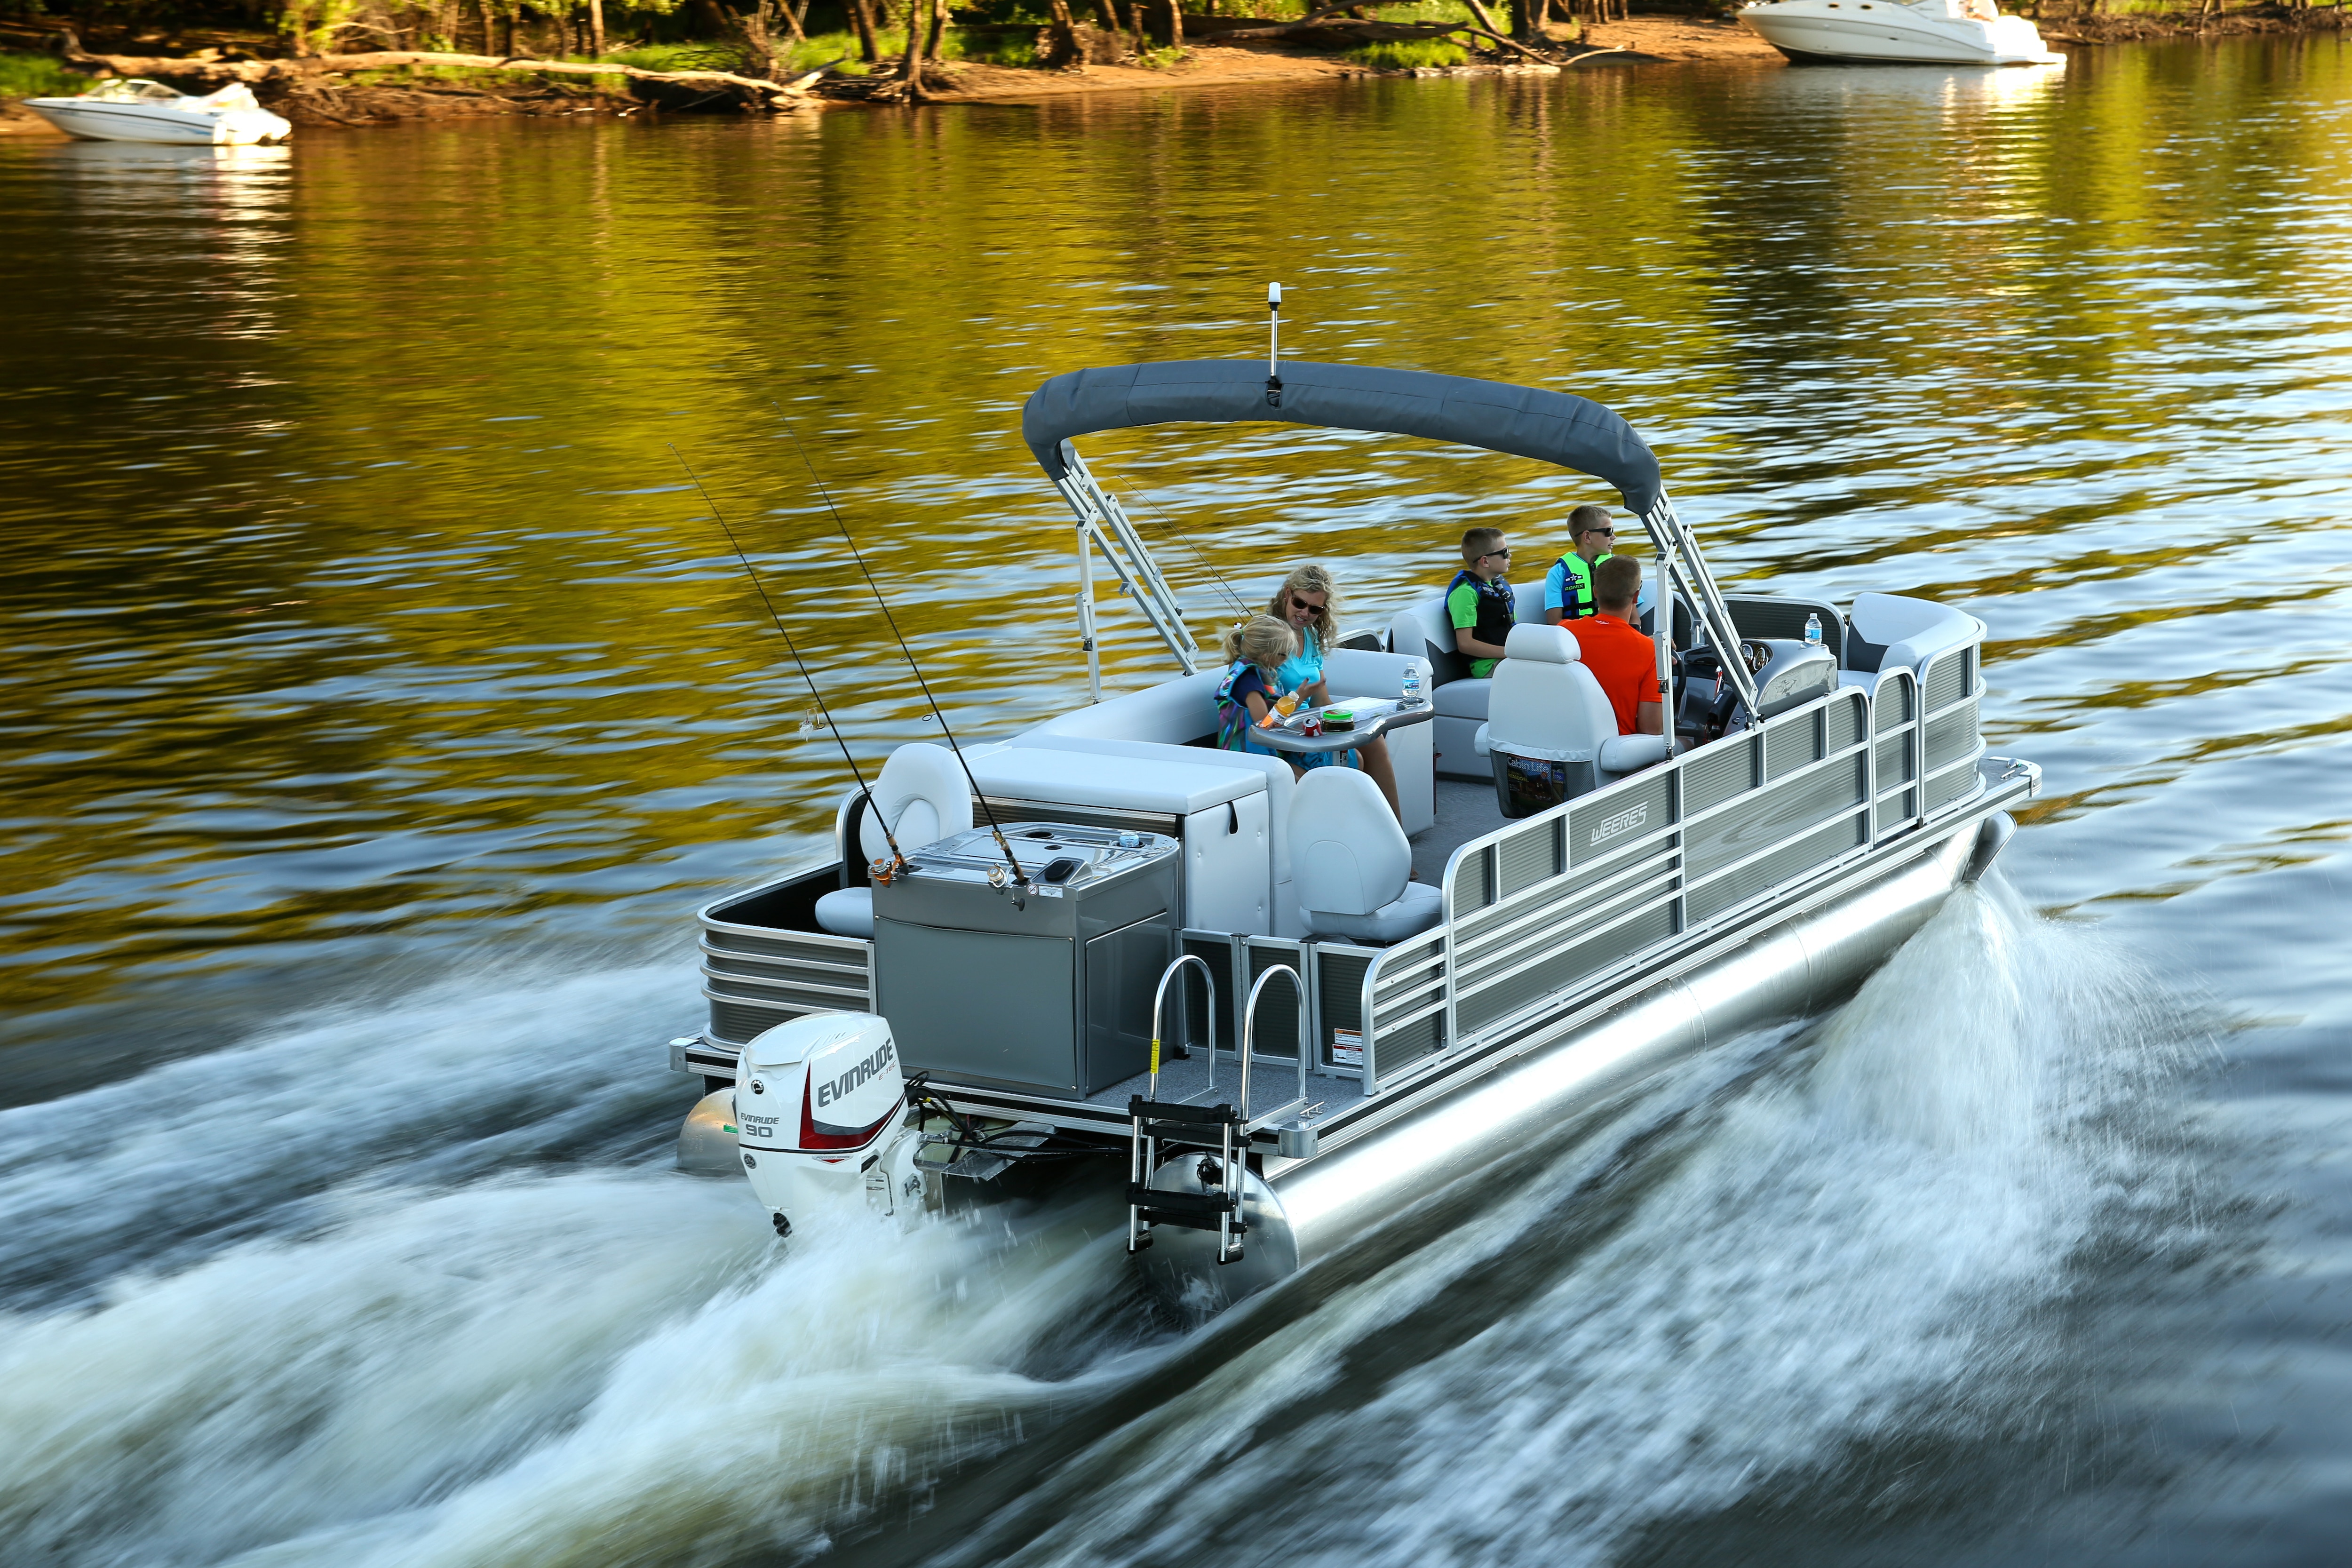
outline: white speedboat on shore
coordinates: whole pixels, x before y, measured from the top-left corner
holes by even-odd
[[[2040,770],[1988,752],[1979,734],[1983,624],[1958,608],[1901,594],[1721,593],[1640,437],[1613,412],[1563,392],[1364,366],[1202,360],[1079,370],[1048,380],[1024,409],[1023,437],[1079,521],[1076,624],[1096,700],[1019,732],[948,748],[912,742],[837,801],[834,849],[817,864],[719,899],[698,912],[707,1029],[670,1042],[670,1066],[706,1090],[680,1134],[681,1167],[744,1178],[781,1235],[842,1226],[870,1208],[908,1224],[1022,1165],[1068,1173],[1123,1161],[1129,1183],[1101,1200],[1151,1287],[1202,1309],[1239,1300],[1358,1246],[1412,1245],[1526,1156],[1647,1075],[1754,1029],[1834,1005],[1997,856]],[[1542,624],[1541,572],[1517,586],[1507,658],[1484,678],[1454,647],[1442,548],[1390,624],[1345,630],[1324,657],[1334,704],[1256,733],[1275,755],[1217,747],[1219,662],[1203,655],[1141,537],[1077,454],[1079,437],[1169,423],[1278,422],[1428,438],[1548,461],[1614,486],[1648,536],[1649,631],[1675,721],[1670,736],[1625,735],[1569,631]],[[1098,552],[1178,668],[1171,679],[1108,699],[1099,689],[1093,563]],[[1363,772],[1285,760],[1382,735],[1397,784],[1394,812]]]
[[[2033,23],[2022,17],[2000,14],[1991,0],[1916,0],[1908,5],[1886,0],[1755,0],[1738,12],[1739,20],[1795,63],[1901,63],[1996,66],[2063,64],[2064,57],[2047,49]]]
[[[27,99],[24,105],[74,138],[84,140],[191,145],[245,145],[285,141],[293,130],[289,121],[259,107],[248,87],[236,82],[207,95],[185,95],[165,85],[144,79],[107,79],[79,97]]]

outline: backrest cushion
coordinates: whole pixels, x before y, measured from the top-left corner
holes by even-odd
[[[1180,677],[1094,704],[1075,707],[1036,727],[1039,732],[1097,737],[1102,739],[1184,744],[1214,735],[1218,727],[1214,694],[1223,676],[1223,666],[1188,677]],[[1083,702],[1083,689],[1075,700]]]
[[[1289,828],[1295,894],[1306,910],[1344,915],[1370,915],[1402,896],[1411,875],[1411,847],[1406,837],[1374,783],[1360,771],[1334,765],[1311,771],[1295,788],[1291,800]]]
[[[1580,647],[1573,634],[1562,626],[1522,623],[1514,626],[1505,646],[1508,658],[1551,664],[1580,663]]]
[[[1572,635],[1556,627],[1517,627],[1507,647],[1511,656],[1496,666],[1488,703],[1487,742],[1491,750],[1544,761],[1589,762],[1595,759],[1600,746],[1619,734],[1614,710],[1591,670],[1580,662],[1520,656],[1522,638],[1549,656],[1557,653],[1553,637],[1575,646]]]
[[[861,819],[860,843],[869,860],[887,858],[890,847],[881,825],[887,821],[903,853],[911,854],[919,848],[973,826],[970,787],[960,763],[949,749],[923,742],[900,746],[891,754],[872,786],[874,807]]]
[[[1431,665],[1432,688],[1470,677],[1470,661],[1454,647],[1454,632],[1441,595],[1409,606],[1398,612],[1391,626],[1391,643],[1392,653],[1424,657]]]
[[[1930,601],[1898,595],[1865,594],[1855,596],[1852,615],[1854,632],[1870,643],[1886,645],[1874,667],[1881,671],[1905,665],[1923,674],[1927,662],[1937,655],[1973,642],[1983,635],[1983,625],[1966,612]]]

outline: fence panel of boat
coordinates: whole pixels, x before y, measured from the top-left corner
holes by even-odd
[[[1937,657],[1919,678],[1905,667],[1881,674],[1873,691],[1854,686],[1460,847],[1444,875],[1444,923],[1426,934],[1379,951],[1322,947],[1316,959],[1321,1071],[1363,1078],[1367,1096],[1399,1087],[1453,1055],[1570,1012],[1685,936],[1735,922],[1788,890],[1947,815],[1979,789],[1978,647],[1969,645]],[[1341,1034],[1360,1033],[1360,1064],[1333,1059],[1334,984],[1361,973]]]

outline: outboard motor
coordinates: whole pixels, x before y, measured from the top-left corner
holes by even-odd
[[[734,1096],[735,1121],[743,1169],[759,1200],[770,1209],[780,1236],[832,1213],[844,1215],[868,1203],[910,1220],[923,1206],[925,1182],[914,1161],[920,1146],[919,1129],[907,1125],[905,1083],[888,1024],[881,1016],[862,1013],[824,1013],[793,1019],[760,1034],[740,1054]]]

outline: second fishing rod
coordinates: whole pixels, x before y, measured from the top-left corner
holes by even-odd
[[[995,816],[993,808],[973,775],[968,763],[914,653],[898,626],[888,603],[827,489],[788,418],[783,417],[780,405],[772,405],[833,520],[915,677],[932,714],[963,773],[1011,872],[1013,883],[1025,894],[1033,886]]]

